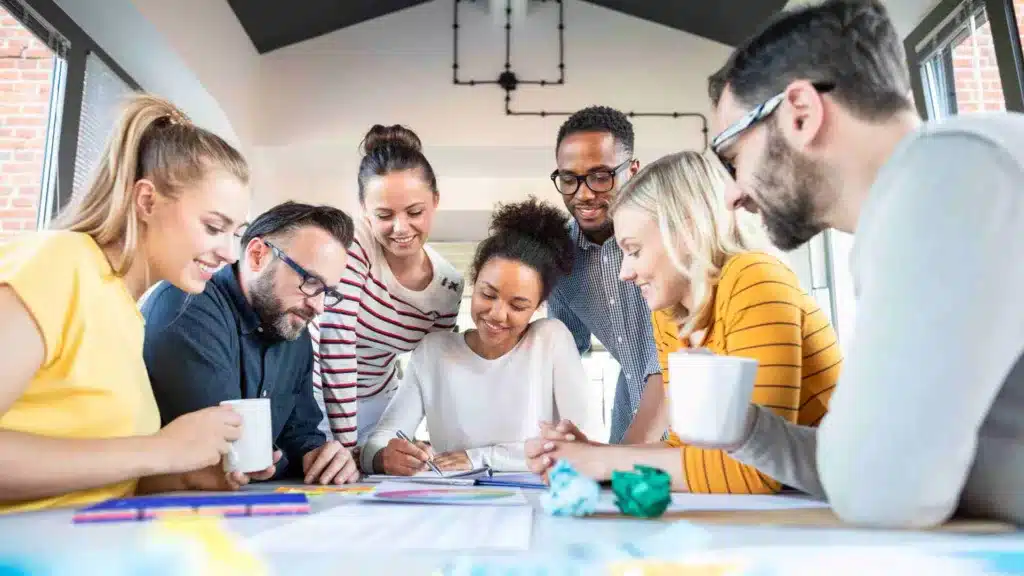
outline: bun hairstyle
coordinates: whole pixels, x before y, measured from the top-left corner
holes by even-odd
[[[137,94],[128,101],[108,141],[88,187],[77,195],[56,220],[53,227],[88,234],[102,247],[120,246],[120,256],[111,264],[116,274],[125,274],[137,257],[140,227],[133,192],[135,183],[141,179],[151,180],[157,193],[174,199],[186,189],[197,184],[214,170],[224,170],[247,186],[250,176],[249,167],[240,152],[220,137],[192,123],[184,113],[167,100],[149,94]]]
[[[361,159],[358,176],[358,191],[360,204],[364,203],[366,183],[372,178],[407,170],[419,170],[422,178],[436,196],[438,193],[435,174],[430,164],[422,153],[422,144],[420,138],[409,128],[399,125],[385,126],[378,124],[372,127],[364,137],[360,145]]]
[[[503,258],[520,262],[536,270],[542,279],[541,301],[546,300],[560,277],[571,273],[574,261],[574,245],[567,229],[568,217],[565,213],[549,203],[541,202],[532,197],[526,201],[499,206],[493,215],[490,226],[491,235],[478,246],[471,269],[471,280],[475,283],[480,270],[493,258]]]

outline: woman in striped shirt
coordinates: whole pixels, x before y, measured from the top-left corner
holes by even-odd
[[[357,224],[346,271],[341,280],[343,300],[322,315],[311,329],[314,345],[314,394],[326,417],[320,428],[351,449],[372,431],[400,382],[398,356],[414,349],[428,332],[454,330],[463,288],[463,276],[426,243],[439,198],[435,174],[421,150],[419,137],[406,127],[374,125],[363,140],[357,192],[365,216]]]
[[[815,427],[825,414],[839,374],[842,359],[837,338],[824,312],[802,288],[793,272],[768,250],[760,227],[727,210],[723,198],[725,182],[723,175],[698,153],[684,152],[662,158],[646,167],[625,186],[612,205],[616,227],[616,239],[624,251],[621,279],[635,283],[654,312],[652,323],[666,387],[671,379],[667,359],[669,353],[686,348],[705,348],[717,354],[749,357],[759,361],[748,431],[763,429],[755,424],[761,418]],[[705,493],[773,493],[782,488],[773,473],[799,488],[816,492],[811,475],[790,474],[794,468],[806,468],[806,459],[815,457],[793,444],[768,446],[750,434],[741,445],[713,449],[682,444],[671,431],[666,442],[637,446],[610,446],[589,442],[569,423],[563,421],[526,445],[532,470],[542,471],[559,459],[567,459],[583,473],[604,480],[615,470],[631,470],[635,464],[654,466],[670,472],[675,490]]]

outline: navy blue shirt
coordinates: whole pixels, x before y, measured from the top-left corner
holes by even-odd
[[[235,266],[225,266],[212,277],[202,294],[190,296],[168,283],[163,283],[153,291],[142,306],[145,325],[144,357],[163,425],[186,413],[217,405],[222,401],[265,397],[271,400],[272,428],[276,446],[284,452],[276,476],[302,476],[302,455],[326,443],[326,436],[317,429],[323,415],[315,401],[312,390],[312,347],[307,330],[294,342],[264,337],[259,317],[245,298],[237,279]]]

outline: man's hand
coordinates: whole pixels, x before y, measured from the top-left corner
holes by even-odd
[[[442,471],[467,471],[472,469],[472,461],[466,451],[455,451],[445,453],[438,456],[434,459],[435,465]]]
[[[309,484],[318,483],[322,485],[333,484],[343,484],[357,481],[359,477],[359,472],[351,453],[338,440],[330,440],[323,445],[306,453],[302,460],[304,476],[304,483]]]
[[[276,472],[276,465],[282,457],[282,451],[275,450],[273,454],[273,464],[265,470],[250,473],[234,472],[225,472],[222,464],[217,464],[191,472],[183,474],[182,478],[186,489],[200,491],[234,491],[254,480],[259,481],[267,480],[273,477]]]

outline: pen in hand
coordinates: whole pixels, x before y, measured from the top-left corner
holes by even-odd
[[[425,462],[431,469],[434,472],[439,476],[443,476],[443,474],[440,470],[434,463],[432,457]],[[399,430],[396,434],[398,438],[399,438],[413,445],[415,445],[412,439],[407,436],[403,431]]]

